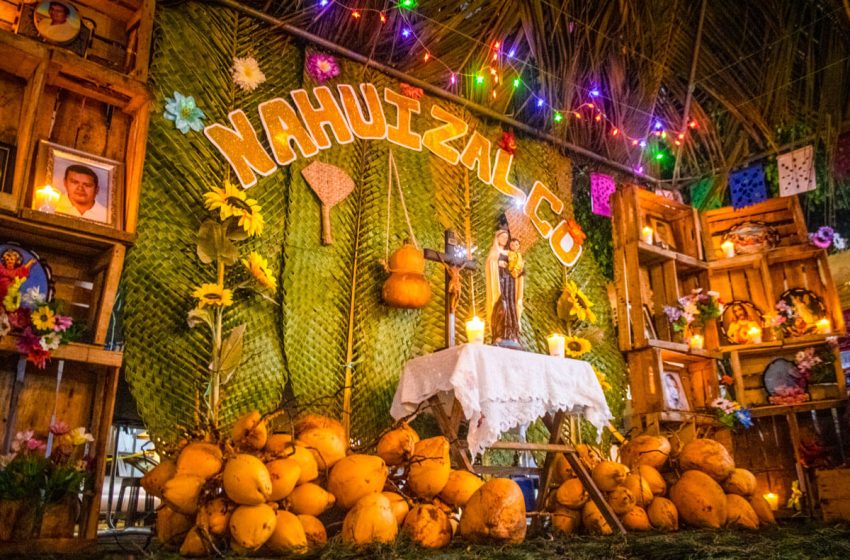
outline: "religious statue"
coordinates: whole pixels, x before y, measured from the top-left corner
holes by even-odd
[[[493,344],[513,348],[520,348],[520,322],[522,311],[523,285],[525,270],[523,257],[520,252],[519,241],[510,237],[510,233],[505,227],[497,231],[491,248],[486,259],[486,302],[487,322],[490,326]]]

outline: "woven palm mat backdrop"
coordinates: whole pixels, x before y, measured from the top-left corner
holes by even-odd
[[[442,248],[444,229],[452,228],[475,246],[480,272],[500,214],[509,200],[460,166],[452,166],[427,152],[415,152],[380,141],[356,141],[346,145],[335,144],[311,160],[300,159],[260,180],[248,193],[258,200],[267,223],[263,235],[247,247],[267,256],[279,277],[278,307],[256,297],[240,297],[226,315],[231,325],[247,323],[245,349],[237,380],[226,389],[221,416],[226,425],[248,409],[269,410],[281,401],[286,382],[290,381],[298,403],[341,418],[345,371],[352,374],[352,438],[367,442],[390,424],[389,407],[404,361],[443,346],[444,326],[443,269],[433,262],[425,269],[434,293],[431,302],[419,311],[392,309],[380,301],[386,241],[388,152],[392,148],[414,231],[421,247]],[[129,254],[125,271],[126,333],[125,369],[143,418],[155,437],[172,442],[184,427],[192,427],[196,395],[204,383],[209,350],[205,332],[188,329],[185,316],[194,303],[191,293],[198,284],[214,281],[214,270],[201,264],[195,253],[196,232],[208,214],[202,207],[202,194],[230,177],[229,165],[201,133],[180,134],[162,115],[165,99],[175,91],[194,96],[210,122],[227,122],[228,111],[242,107],[260,132],[256,108],[260,102],[276,97],[288,98],[289,90],[316,86],[302,67],[311,47],[299,46],[281,32],[233,11],[190,3],[158,9],[151,78],[156,101],[151,123],[142,193],[138,241]],[[526,251],[527,274],[521,342],[531,351],[545,351],[545,336],[565,328],[556,315],[555,303],[564,283],[564,272],[545,242],[537,242]],[[615,415],[621,412],[625,365],[614,343],[604,277],[589,251],[569,273],[592,300],[602,327],[587,358],[606,374],[613,387],[608,397]],[[572,172],[570,160],[546,143],[520,137],[511,181],[527,190],[536,179],[544,182],[566,201],[572,215]],[[340,166],[356,183],[355,191],[332,211],[334,244],[320,245],[320,203],[302,177],[300,171],[314,159]],[[268,81],[249,94],[238,89],[230,78],[232,57],[255,56]],[[326,84],[372,82],[377,86],[398,88],[397,82],[362,65],[339,59],[342,74]],[[463,117],[473,129],[496,141],[503,130],[446,101],[426,96],[422,98],[423,130],[433,102]],[[458,313],[460,334],[463,321],[474,312],[484,315],[484,274],[474,274],[474,299],[470,276],[466,276]],[[409,233],[396,194],[391,209],[390,249],[398,248]],[[388,121],[396,117],[389,107]]]

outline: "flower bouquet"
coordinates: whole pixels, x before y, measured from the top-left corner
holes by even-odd
[[[60,305],[56,300],[48,301],[46,294],[42,293],[38,287],[32,287],[23,291],[23,285],[26,281],[26,277],[19,277],[8,283],[0,283],[0,338],[11,334],[18,335],[17,348],[31,362],[43,370],[50,356],[50,352],[69,342],[78,338],[81,330],[71,317],[60,313]]]
[[[753,423],[749,409],[741,406],[738,402],[722,398],[719,398],[712,401],[711,406],[720,423],[730,428],[741,427],[748,429],[753,426]]]
[[[665,306],[664,311],[673,327],[674,332],[683,332],[693,325],[702,327],[709,321],[718,318],[722,313],[723,305],[719,297],[719,293],[712,291],[703,292],[701,288],[693,289],[691,294],[680,297],[676,306]]]

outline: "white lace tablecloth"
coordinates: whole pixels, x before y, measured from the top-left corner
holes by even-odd
[[[516,426],[534,421],[548,412],[554,413],[559,410],[581,415],[601,432],[612,417],[602,389],[590,364],[583,361],[549,356],[481,344],[465,344],[410,360],[406,364],[393,400],[391,414],[396,419],[411,415],[420,403],[442,392],[452,392],[461,405],[465,417],[469,422],[467,441],[471,453],[475,456],[499,439],[500,434]]]

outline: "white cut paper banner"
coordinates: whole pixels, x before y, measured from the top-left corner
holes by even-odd
[[[777,163],[779,178],[779,188],[781,197],[791,196],[816,189],[816,183],[813,146],[811,145],[778,156]]]

